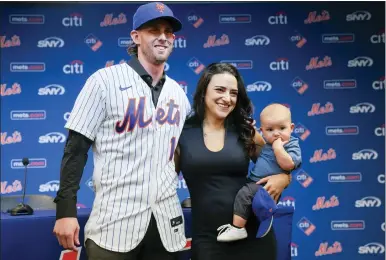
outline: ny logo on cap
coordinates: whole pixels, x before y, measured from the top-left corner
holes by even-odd
[[[162,3],[157,3],[156,5],[156,9],[161,13],[165,12],[164,11],[165,7]]]

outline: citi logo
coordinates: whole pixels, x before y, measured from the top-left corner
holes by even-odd
[[[260,92],[267,91],[265,92],[271,91],[272,87],[272,86],[269,82],[263,81],[257,81],[251,84],[247,85],[247,92]]]
[[[364,56],[360,56],[348,61],[348,65],[347,66],[351,68],[354,67],[372,67],[373,63],[373,61],[370,57]]]
[[[385,43],[385,30],[383,29],[377,34],[375,34],[370,37],[370,41],[372,44]]]
[[[78,13],[75,13],[71,14],[69,15],[71,16],[63,18],[62,21],[63,26],[68,27],[81,27],[82,25],[82,15]]]
[[[287,17],[285,12],[281,11],[279,12],[278,12],[273,16],[268,17],[268,20],[269,24],[273,25],[280,24],[287,24]]]
[[[350,22],[353,21],[361,21],[370,20],[372,16],[370,12],[366,11],[356,11],[352,13],[347,15],[346,17],[346,21]]]
[[[375,112],[376,109],[374,105],[370,103],[364,102],[350,107],[350,112],[351,114],[364,113],[371,113]]]
[[[352,160],[376,160],[378,158],[378,154],[375,150],[369,149],[363,149],[357,152],[352,154]]]
[[[63,118],[65,121],[69,121],[68,120],[70,116],[70,112],[66,112],[63,116]]]
[[[64,143],[66,140],[66,136],[63,134],[59,132],[51,132],[39,137],[39,143],[43,144],[52,143]]]
[[[356,201],[355,202],[355,206],[356,208],[369,207],[380,207],[381,205],[382,204],[380,199],[376,197],[372,196],[368,196]]]
[[[49,37],[42,40],[38,41],[37,47],[42,48],[62,48],[64,46],[64,42],[63,39],[56,37]]]
[[[245,40],[245,45],[248,46],[257,46],[268,45],[270,44],[270,40],[267,36],[263,35],[257,35],[255,36],[254,36]]]
[[[278,58],[276,61],[272,62],[271,62],[269,66],[271,70],[275,71],[282,70],[289,70],[289,62],[287,58]]]
[[[49,95],[63,95],[65,92],[65,88],[63,86],[56,84],[51,84],[39,89],[38,91],[38,95],[44,95],[42,96]]]
[[[383,76],[378,80],[374,81],[372,84],[372,88],[375,90],[384,90],[385,88],[385,76]]]
[[[63,70],[64,73],[67,74],[83,74],[83,62],[79,60],[75,60],[70,63],[71,64],[64,65]]]
[[[186,48],[187,46],[187,42],[184,36],[176,36],[174,42],[174,46],[172,47],[177,48]]]

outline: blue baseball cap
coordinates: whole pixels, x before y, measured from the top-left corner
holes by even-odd
[[[180,20],[175,17],[171,9],[166,5],[162,3],[158,2],[153,2],[139,6],[133,17],[133,30],[137,30],[141,26],[146,23],[158,19],[164,19],[170,22],[174,32],[176,32],[182,29],[182,24]]]
[[[252,204],[252,209],[259,223],[258,232],[257,230],[256,238],[261,238],[265,236],[270,230],[272,226],[273,222],[273,217],[277,209],[277,206],[275,202],[271,197],[267,191],[260,185],[260,186],[253,199]]]

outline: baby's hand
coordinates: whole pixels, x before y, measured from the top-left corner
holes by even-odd
[[[272,145],[273,149],[281,148],[282,147],[287,143],[290,141],[283,141],[281,140],[283,139],[279,138],[275,140]]]

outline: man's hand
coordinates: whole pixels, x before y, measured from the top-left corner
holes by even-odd
[[[264,183],[267,183],[264,187],[274,200],[277,202],[280,196],[283,191],[288,185],[290,181],[290,179],[287,174],[282,173],[280,174],[268,176],[262,179],[256,183],[256,184],[260,185]]]
[[[56,221],[53,232],[56,236],[60,245],[64,247],[66,249],[77,251],[76,245],[77,246],[81,245],[80,244],[79,239],[79,233],[80,227],[77,218],[67,217],[68,218],[63,218],[56,220]]]

